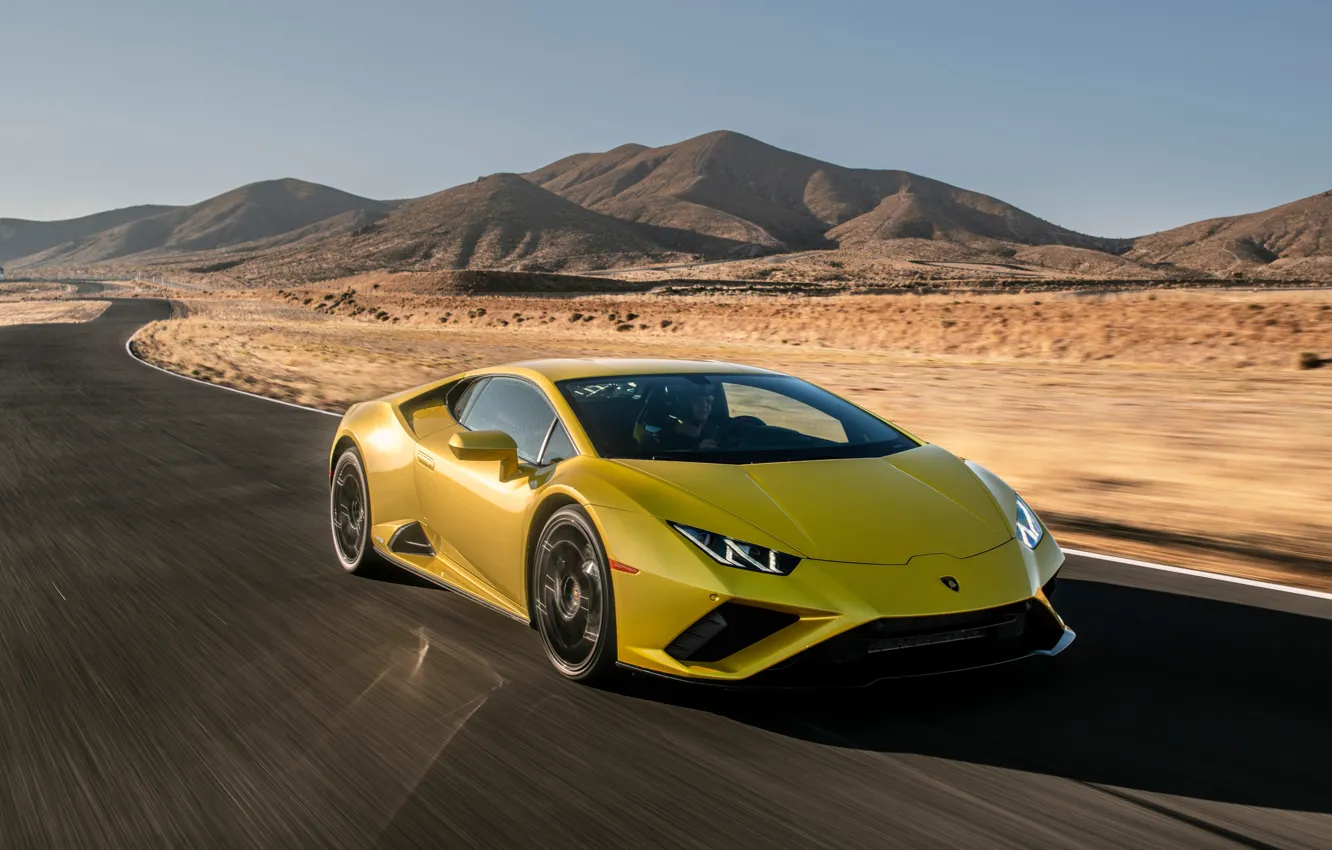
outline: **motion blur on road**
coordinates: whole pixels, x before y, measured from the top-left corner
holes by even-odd
[[[128,355],[125,342],[142,325],[170,314],[165,301],[126,298],[89,323],[0,327],[0,845],[7,847],[791,846],[796,847],[1328,847],[1332,830],[1332,741],[1320,655],[1332,642],[1332,600],[1072,556],[1062,575],[1060,609],[1080,637],[1062,656],[967,674],[885,683],[871,689],[811,695],[744,694],[634,680],[611,692],[562,682],[546,663],[534,633],[446,591],[388,570],[367,578],[344,575],[333,558],[326,520],[327,453],[336,418],[193,383],[152,369]]]

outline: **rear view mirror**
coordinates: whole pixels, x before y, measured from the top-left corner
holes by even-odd
[[[500,476],[503,481],[516,476],[518,469],[518,459],[516,443],[510,435],[498,430],[479,430],[477,431],[459,431],[450,437],[449,446],[460,461],[498,461],[500,465]]]

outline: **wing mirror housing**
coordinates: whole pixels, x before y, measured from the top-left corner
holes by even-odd
[[[449,440],[450,449],[461,461],[498,461],[500,465],[500,480],[507,480],[517,475],[519,466],[516,443],[510,435],[498,430],[479,430],[477,431],[460,431],[453,434]]]

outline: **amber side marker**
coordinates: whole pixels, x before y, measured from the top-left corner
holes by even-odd
[[[636,574],[641,571],[637,568],[611,560],[609,563],[611,569],[614,570],[631,574]]]

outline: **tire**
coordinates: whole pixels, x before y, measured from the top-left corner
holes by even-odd
[[[373,547],[370,536],[370,506],[368,485],[361,456],[355,447],[349,447],[338,456],[330,483],[330,519],[335,552],[343,569],[350,573],[365,572],[381,561]]]
[[[569,505],[553,513],[541,531],[534,554],[531,589],[535,622],[548,658],[559,673],[569,679],[591,685],[604,685],[617,678],[616,617],[608,560],[598,533],[588,514],[581,506]]]

